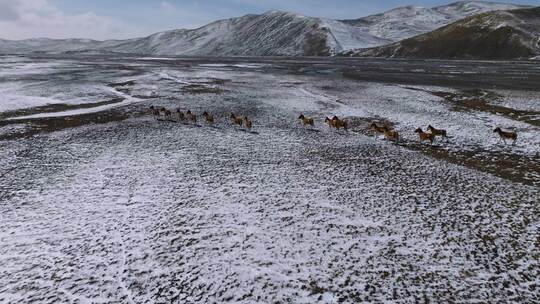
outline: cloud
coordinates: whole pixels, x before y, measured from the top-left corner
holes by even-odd
[[[225,1],[217,0],[125,0],[107,1],[107,5],[100,1],[95,3],[84,0],[74,1],[73,7],[80,9],[80,13],[68,13],[55,5],[63,1],[47,0],[0,0],[0,38],[9,39],[21,39],[42,37],[59,38],[119,39],[145,36],[157,32],[171,29],[186,28],[196,28],[217,20],[244,15],[250,13],[260,13],[272,9],[279,9],[288,10],[312,16],[333,17],[345,17],[338,13],[343,10],[341,5],[336,7],[335,3],[322,0],[299,0],[295,1],[287,0],[229,0]],[[101,13],[97,14],[89,8],[92,7]],[[354,10],[347,8],[347,13]]]
[[[167,1],[162,1],[160,5],[162,10],[169,12],[175,12],[177,9],[173,4]]]
[[[0,0],[0,37],[7,39],[20,39],[40,37],[59,38],[84,38],[105,39],[113,37],[126,36],[130,36],[134,34],[129,32],[131,29],[121,22],[106,16],[100,16],[90,11],[78,14],[66,14],[47,0]]]
[[[17,19],[18,15],[12,4],[7,1],[2,1],[0,0],[0,21],[2,21],[9,20],[9,21]]]

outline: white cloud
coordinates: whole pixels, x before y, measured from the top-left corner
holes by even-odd
[[[40,37],[59,38],[84,38],[105,39],[113,37],[127,37],[135,35],[131,28],[120,22],[112,18],[104,16],[100,16],[92,12],[88,12],[77,14],[66,14],[47,0],[0,0],[0,38],[11,39],[20,39]]]

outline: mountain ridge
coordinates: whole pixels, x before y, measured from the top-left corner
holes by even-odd
[[[463,18],[490,11],[501,10],[507,10],[523,8],[529,8],[530,6],[510,4],[506,3],[482,1],[459,1],[445,5],[428,8],[412,5],[395,8],[385,12],[356,19],[342,21],[348,24],[364,27],[372,34],[376,36],[386,37],[395,42],[429,32]]]
[[[177,29],[156,33],[146,37],[121,40],[111,40],[101,41],[89,39],[59,39],[39,38],[13,41],[0,39],[0,53],[26,53],[39,52],[54,53],[77,52],[110,52],[145,55],[153,55],[238,56],[331,56],[354,50],[378,47],[416,36],[420,33],[426,33],[468,15],[504,8],[524,7],[519,5],[478,1],[460,1],[448,5],[429,8],[410,6],[398,7],[383,13],[350,20],[337,20],[305,16],[301,14],[277,10],[268,11],[262,14],[249,14],[240,17],[218,20],[196,29]]]
[[[385,46],[349,51],[341,55],[348,56],[373,57],[408,58],[459,59],[537,59],[540,54],[540,6],[538,7],[505,11],[497,11],[484,13],[465,18],[431,32],[410,38]]]

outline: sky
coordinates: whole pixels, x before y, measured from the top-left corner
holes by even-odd
[[[399,6],[410,5],[429,7],[447,4],[455,1],[428,0],[285,0],[117,0],[0,0],[0,38],[13,40],[42,37],[62,38],[121,39],[146,36],[156,32],[173,29],[199,27],[216,20],[276,9],[294,12],[310,16],[340,19],[353,19],[388,10]],[[518,0],[510,2],[518,4],[540,5],[540,0]]]

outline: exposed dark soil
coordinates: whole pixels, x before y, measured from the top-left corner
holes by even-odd
[[[417,90],[427,92],[439,97],[443,98],[454,106],[454,110],[459,111],[476,111],[487,112],[492,114],[501,115],[508,118],[537,126],[540,126],[540,119],[532,119],[532,117],[540,117],[540,111],[531,111],[519,110],[493,104],[500,97],[495,92],[476,90],[468,90],[457,93],[438,91],[432,91],[409,87],[408,89]]]
[[[81,109],[87,109],[107,105],[119,103],[125,100],[123,98],[114,98],[109,100],[93,103],[78,104],[74,105],[66,104],[53,104],[42,106],[23,109],[16,110],[14,111],[0,112],[0,126],[7,124],[3,120],[7,118],[25,116],[43,113],[50,113]]]
[[[117,109],[112,109],[105,111],[74,116],[58,117],[52,117],[32,119],[12,120],[0,120],[0,127],[2,127],[10,125],[23,124],[27,126],[22,132],[10,133],[0,135],[0,140],[9,140],[19,138],[30,137],[36,134],[58,131],[63,129],[72,128],[88,124],[100,124],[123,120],[133,116],[142,115],[142,109],[140,113],[136,111],[132,113],[128,114],[128,111]]]
[[[220,88],[216,87],[211,87],[206,85],[200,84],[189,84],[189,85],[182,87],[181,91],[185,93],[196,94],[220,94],[224,92],[224,90]]]
[[[540,186],[540,181],[537,177],[540,176],[540,155],[529,157],[508,153],[508,154],[486,150],[478,149],[474,151],[460,150],[462,151],[449,150],[444,148],[446,142],[452,140],[451,138],[445,139],[438,137],[433,145],[415,140],[407,140],[402,138],[395,144],[414,151],[419,151],[434,158],[443,160],[480,171],[489,173],[508,180],[528,185]],[[381,135],[367,126],[374,122],[380,126],[384,125],[392,129],[397,125],[393,122],[376,117],[371,118],[346,118],[351,122],[352,132],[354,132],[381,139]],[[538,176],[531,176],[530,172],[536,172]]]
[[[0,215],[0,236],[0,300],[29,303],[85,301],[183,303],[284,303],[307,302],[425,303],[484,302],[499,298],[518,303],[534,303],[539,255],[537,189],[538,182],[526,178],[525,171],[534,174],[536,159],[515,159],[512,149],[498,150],[499,156],[486,151],[460,152],[458,144],[422,144],[410,137],[396,144],[379,141],[367,127],[372,120],[407,133],[409,122],[395,118],[401,125],[375,115],[385,116],[399,98],[422,95],[427,102],[444,103],[436,98],[398,87],[348,81],[340,86],[339,73],[312,77],[288,77],[287,81],[304,80],[305,95],[280,85],[279,77],[243,72],[230,76],[247,82],[231,84],[221,97],[177,93],[182,87],[151,72],[140,92],[151,86],[161,87],[159,100],[141,100],[101,112],[78,116],[1,122],[32,137],[13,140],[0,140]],[[214,126],[153,119],[148,112],[150,105],[210,112],[217,119]],[[355,109],[372,106],[371,117],[345,117],[350,123],[351,131],[335,131],[323,125],[324,115],[363,113]],[[375,90],[370,102],[347,100],[347,95],[322,91],[324,85],[362,94],[367,87]],[[228,118],[231,112],[254,119],[253,131],[233,126]],[[302,127],[297,119],[299,110],[318,119],[314,128]],[[411,108],[421,114],[436,115],[429,111],[422,112],[424,104],[415,99]],[[32,136],[37,133],[66,129],[62,132]],[[459,117],[477,118],[460,112]]]
[[[443,98],[454,106],[455,111],[482,111],[500,115],[536,126],[540,126],[540,121],[532,118],[540,115],[540,111],[521,111],[494,104],[499,97],[488,88],[501,87],[532,89],[539,89],[540,74],[528,62],[508,63],[439,61],[435,62],[391,60],[307,58],[280,58],[276,59],[264,58],[249,58],[249,62],[272,63],[280,64],[273,71],[299,71],[299,74],[305,74],[307,70],[332,69],[342,70],[345,77],[370,81],[422,84],[442,84],[463,89],[458,93],[435,91],[425,91]],[[538,172],[540,168],[538,156],[531,158],[507,154],[493,153],[489,151],[459,152],[442,149],[439,145],[430,146],[416,141],[406,142],[397,143],[411,150],[417,150],[432,156],[496,175],[510,180],[528,184],[539,184],[531,180],[526,173],[532,170]],[[42,132],[50,132],[92,123],[104,123],[121,120],[146,113],[145,106],[130,105],[121,110],[113,109],[95,114],[87,114],[74,117],[65,117],[10,121],[0,120],[0,127],[12,124],[26,124],[25,130],[1,136],[0,140],[30,136]],[[46,112],[53,112],[85,108],[121,102],[121,98],[91,104],[75,105],[52,105],[8,112],[0,113],[0,119]],[[228,79],[210,78],[212,79],[183,87],[180,92],[191,94],[221,94],[226,91],[216,86],[232,81]],[[376,133],[364,127],[374,121],[381,125],[395,127],[395,123],[378,117],[368,118],[349,118],[351,130],[372,136]],[[191,59],[190,64],[214,62],[246,62],[247,58],[223,59]],[[470,77],[456,76],[455,71],[467,71],[470,70],[482,70],[482,77]],[[135,84],[134,80],[108,84],[118,90],[124,88],[127,92]],[[511,75],[522,69],[526,70],[527,80],[514,80]],[[285,82],[281,85],[287,87],[301,85],[302,82]],[[433,70],[420,73],[412,72],[430,65]],[[144,99],[160,98],[158,96],[135,96]],[[445,70],[437,67],[445,65],[454,66]],[[332,90],[332,86],[326,86],[324,90]],[[340,77],[338,72],[330,77]],[[162,64],[171,64],[168,60]]]
[[[110,87],[114,87],[113,88],[125,86],[133,86],[135,85],[135,81],[131,80],[129,81],[122,82],[116,83],[112,83],[107,85]]]
[[[210,80],[204,81],[198,81],[198,84],[217,85],[223,85],[232,81],[231,79],[230,79],[212,78],[208,79]]]
[[[408,148],[412,150],[422,151],[424,153],[433,157],[480,171],[489,173],[502,178],[527,185],[540,186],[540,180],[536,177],[530,176],[529,172],[536,172],[540,175],[540,155],[533,157],[528,157],[520,155],[510,154],[503,154],[496,152],[484,150],[468,151],[449,151],[436,144],[432,146],[428,144],[422,144],[418,142],[408,142],[403,144]]]

